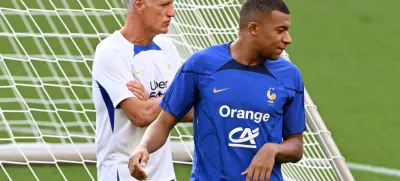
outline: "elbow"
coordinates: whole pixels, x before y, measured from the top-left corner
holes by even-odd
[[[137,121],[132,120],[130,121],[134,123],[132,124],[134,124],[138,127],[143,128],[147,127],[149,124],[148,125],[145,121],[141,120]]]
[[[304,153],[303,147],[300,147],[296,153],[297,154],[293,155],[293,158],[292,163],[296,163],[300,161],[303,157],[303,151]]]
[[[302,159],[303,155],[304,154],[297,154],[297,155],[293,157],[292,163],[296,163],[300,161]]]

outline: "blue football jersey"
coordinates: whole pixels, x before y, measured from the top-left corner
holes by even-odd
[[[193,127],[195,147],[191,181],[218,181],[222,180],[233,181],[245,181],[245,177],[240,174],[248,168],[253,158],[261,147],[267,143],[281,143],[283,138],[290,135],[302,133],[305,129],[304,98],[303,94],[304,88],[301,75],[297,67],[287,60],[281,59],[274,61],[266,61],[261,64],[254,66],[243,65],[231,57],[228,43],[213,46],[197,52],[190,57],[179,70],[160,104],[163,109],[180,119],[194,106],[194,113]],[[280,163],[275,163],[271,175],[271,181],[278,181],[283,180]]]

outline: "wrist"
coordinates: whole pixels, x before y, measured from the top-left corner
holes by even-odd
[[[139,148],[145,149],[148,150],[148,147],[147,143],[141,142],[138,147]]]
[[[280,152],[280,145],[275,143],[265,143],[263,147],[268,150],[268,152],[272,153],[274,156],[278,155]]]

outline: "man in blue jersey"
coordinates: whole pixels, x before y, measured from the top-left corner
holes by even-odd
[[[244,180],[267,180],[278,181],[283,180],[280,164],[290,162],[298,162],[303,156],[303,133],[305,129],[304,99],[303,94],[304,89],[301,74],[296,66],[280,57],[287,45],[292,42],[288,30],[291,24],[288,6],[281,0],[246,0],[242,6],[240,13],[240,28],[238,37],[235,41],[210,47],[193,54],[184,64],[178,72],[160,104],[163,110],[157,119],[147,129],[140,144],[130,158],[128,166],[131,172],[140,172],[146,174],[143,169],[149,159],[149,154],[159,149],[165,142],[170,131],[189,110],[194,106],[194,119],[193,127],[195,148],[191,180],[210,181],[225,180],[229,181]]]

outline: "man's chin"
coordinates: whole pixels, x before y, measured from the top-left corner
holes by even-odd
[[[273,56],[269,57],[269,60],[275,61],[279,59],[280,57],[280,55],[271,55]]]
[[[167,26],[166,28],[162,28],[160,31],[161,34],[165,34],[168,33],[169,28]]]

